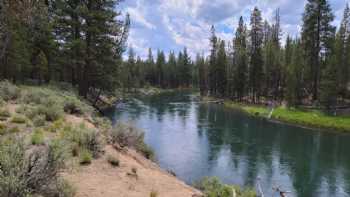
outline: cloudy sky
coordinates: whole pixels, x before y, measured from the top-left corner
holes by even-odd
[[[200,53],[208,53],[208,41],[211,24],[215,25],[218,36],[226,40],[231,40],[238,22],[239,16],[244,16],[245,22],[249,23],[250,12],[256,6],[262,10],[263,18],[269,21],[273,18],[274,12],[278,7],[280,10],[283,36],[289,35],[296,36],[300,30],[301,18],[306,0],[125,0],[121,5],[123,13],[129,12],[131,19],[131,30],[128,43],[141,57],[146,57],[148,48],[152,48],[153,50],[162,49],[167,53],[171,50],[178,51],[183,49],[183,47],[187,47],[191,54]],[[329,0],[332,9],[336,17],[333,24],[338,25],[341,19],[343,10],[348,0]]]

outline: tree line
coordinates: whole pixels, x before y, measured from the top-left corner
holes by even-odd
[[[328,107],[345,104],[350,95],[349,91],[350,81],[350,8],[346,5],[339,29],[332,25],[334,15],[327,0],[308,0],[305,6],[305,10],[302,16],[302,29],[300,35],[295,37],[287,36],[283,45],[279,9],[275,13],[274,20],[270,23],[262,18],[262,13],[256,6],[251,13],[249,25],[240,16],[236,32],[231,41],[227,42],[216,36],[214,25],[211,29],[210,44],[210,53],[208,57],[198,54],[193,63],[188,56],[186,49],[178,54],[177,59],[172,51],[169,55],[167,62],[162,51],[158,51],[156,61],[153,60],[152,52],[150,50],[148,59],[144,61],[139,58],[135,61],[134,51],[129,52],[129,60],[124,66],[129,69],[136,69],[129,75],[137,78],[140,85],[147,83],[163,87],[198,86],[202,95],[219,97],[253,103],[266,103],[270,101],[287,101],[289,106],[304,105],[322,105]],[[129,79],[128,84],[136,79]]]
[[[121,0],[23,0],[19,1],[3,0],[0,3],[0,77],[18,83],[34,82],[39,83],[48,83],[53,80],[68,82],[77,87],[80,95],[86,97],[90,90],[113,91],[120,82],[122,54],[126,48],[125,44],[128,36],[130,21],[128,14],[122,21],[121,12],[117,9]]]

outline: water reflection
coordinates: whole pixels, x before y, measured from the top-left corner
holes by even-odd
[[[268,122],[264,120],[249,117],[237,111],[231,110],[219,105],[203,104],[197,103],[192,95],[187,93],[168,94],[158,96],[131,100],[119,106],[117,110],[111,111],[110,116],[115,120],[132,120],[146,132],[145,138],[147,143],[155,149],[157,159],[163,168],[172,170],[182,179],[188,183],[195,181],[204,176],[217,176],[227,183],[255,186],[259,179],[266,194],[271,196],[273,187],[278,187],[292,191],[293,196],[309,197],[314,196],[348,196],[350,192],[350,156],[347,152],[350,148],[350,135],[337,135],[333,133],[324,133]]]

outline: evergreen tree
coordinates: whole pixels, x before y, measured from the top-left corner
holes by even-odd
[[[236,90],[238,99],[241,101],[244,96],[246,92],[248,72],[248,66],[247,45],[247,29],[244,23],[242,15],[239,20],[239,24],[236,33],[234,41],[234,63],[236,68],[237,68],[235,73],[234,76],[234,89]]]
[[[305,9],[303,16],[302,35],[302,41],[304,46],[305,54],[305,58],[307,62],[307,65],[311,65],[308,72],[311,88],[313,100],[318,100],[320,78],[321,72],[321,66],[324,62],[325,58],[329,54],[331,46],[331,39],[334,33],[334,28],[331,24],[334,17],[331,10],[330,6],[327,0],[308,0]]]
[[[209,86],[210,94],[212,95],[216,95],[218,87],[217,80],[218,82],[216,70],[217,54],[218,41],[215,33],[215,29],[213,25],[211,28],[210,47],[209,67]]]
[[[226,87],[226,82],[227,84],[226,78],[227,74],[226,76],[227,57],[225,47],[225,42],[222,40],[219,45],[218,54],[217,53],[216,70],[217,88],[217,92],[216,96],[220,96],[221,97],[225,96],[226,92],[225,93]]]
[[[164,87],[164,80],[163,82],[164,74],[164,70],[163,70],[166,63],[165,56],[163,51],[159,51],[158,49],[156,64],[156,71],[157,81],[157,85],[161,86],[159,87]]]
[[[261,93],[261,85],[263,77],[262,78],[263,72],[262,66],[263,64],[262,52],[263,34],[263,30],[262,19],[260,10],[256,7],[255,7],[251,15],[251,19],[250,24],[251,25],[250,38],[251,43],[250,50],[250,60],[249,79],[249,83],[252,99],[252,100],[255,104],[259,99],[259,97]]]

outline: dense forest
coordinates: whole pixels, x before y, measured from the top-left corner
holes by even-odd
[[[176,56],[173,51],[166,59],[163,51],[158,51],[155,60],[150,49],[148,57],[145,61],[135,57],[134,51],[130,49],[128,59],[123,66],[127,74],[123,80],[127,88],[141,86],[148,84],[168,88],[195,86],[199,88],[202,95],[207,95],[254,103],[265,103],[269,101],[287,102],[291,106],[302,105],[312,105],[331,107],[337,105],[344,105],[349,97],[350,67],[350,8],[346,5],[339,29],[332,25],[334,18],[330,5],[326,0],[308,0],[302,18],[302,28],[300,36],[294,37],[286,36],[286,40],[282,42],[283,31],[281,27],[279,9],[275,13],[274,21],[270,23],[262,18],[262,12],[257,8],[253,9],[248,26],[241,16],[232,41],[227,42],[216,36],[215,27],[211,27],[210,48],[210,54],[207,58],[199,53],[193,62],[189,56],[186,48]]]
[[[89,92],[93,90],[112,91],[117,87],[122,57],[128,35],[130,21],[128,15],[121,17],[121,12],[117,10],[120,0],[25,0],[21,1],[4,0],[0,2],[0,52],[1,78],[10,80],[15,83],[48,83],[52,81],[61,81],[68,82],[77,87],[81,96],[86,97]]]
[[[302,18],[302,29],[300,35],[296,37],[287,36],[286,40],[282,40],[283,31],[281,27],[279,10],[276,10],[274,20],[270,22],[263,19],[261,11],[257,8],[252,10],[249,25],[240,16],[238,26],[230,41],[225,41],[216,36],[215,27],[211,28],[209,55],[200,54],[191,58],[186,48],[177,54],[172,51],[167,55],[159,49],[154,55],[150,48],[148,58],[142,59],[136,55],[131,47],[128,52],[128,58],[123,60],[131,20],[128,15],[123,16],[117,9],[121,0],[26,0],[22,1],[2,0],[0,4],[0,77],[18,83],[48,83],[52,81],[61,81],[68,82],[77,87],[80,95],[86,97],[90,91],[111,92],[117,88],[131,89],[146,86],[158,86],[162,88],[198,87],[202,95],[218,97],[253,103],[265,103],[269,101],[286,101],[291,106],[310,104],[327,106],[344,105],[349,97],[350,66],[350,8],[345,6],[343,17],[338,28],[332,25],[334,17],[328,0],[308,0]]]

